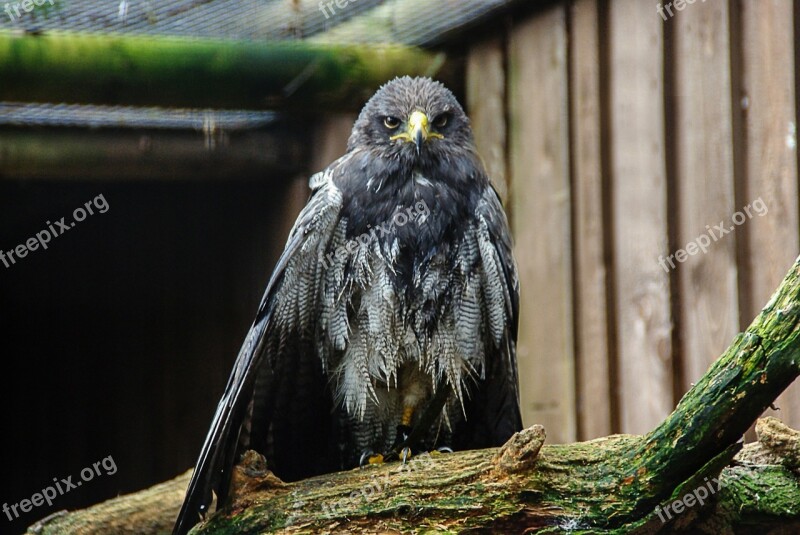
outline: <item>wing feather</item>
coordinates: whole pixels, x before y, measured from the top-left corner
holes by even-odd
[[[286,360],[297,347],[293,333],[299,333],[300,340],[310,338],[314,330],[312,326],[319,306],[324,256],[329,248],[340,216],[342,194],[332,181],[332,174],[342,158],[324,172],[316,175],[309,181],[314,191],[290,233],[285,249],[274,270],[258,308],[256,317],[240,350],[222,397],[215,412],[210,429],[205,440],[182,507],[173,531],[174,535],[183,535],[207,513],[212,497],[212,490],[217,496],[217,504],[223,504],[227,496],[232,470],[239,447],[241,433],[251,425],[246,421],[253,408],[253,387],[264,366],[273,367],[289,365]]]
[[[479,448],[502,444],[515,432],[522,428],[519,398],[516,349],[519,303],[519,284],[507,220],[498,196],[491,187],[487,187],[476,208],[476,224],[470,229],[462,242],[463,263],[476,263],[481,268],[476,275],[480,277],[483,324],[484,332],[478,331],[477,336],[483,336],[484,356],[483,373],[469,401],[466,419],[454,438],[456,448]],[[477,313],[469,292],[474,291],[468,281],[461,299],[461,312],[465,325],[472,324]]]

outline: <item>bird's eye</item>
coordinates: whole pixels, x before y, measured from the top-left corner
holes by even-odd
[[[442,128],[446,126],[448,122],[449,118],[448,113],[444,113],[439,115],[434,119],[433,124],[436,128]]]
[[[392,116],[386,116],[384,119],[384,124],[388,129],[393,130],[399,127],[401,121],[397,118]]]

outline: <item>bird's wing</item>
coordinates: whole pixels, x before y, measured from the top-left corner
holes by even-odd
[[[470,396],[465,420],[454,438],[456,448],[479,448],[501,445],[514,433],[522,428],[520,408],[516,350],[519,308],[519,282],[516,267],[512,253],[512,244],[508,223],[499,198],[491,186],[487,186],[477,206],[475,225],[468,231],[474,234],[469,237],[477,246],[475,262],[482,267],[483,303],[487,325],[484,343],[485,351],[484,374]]]
[[[345,156],[309,181],[313,191],[307,204],[301,212],[289,236],[285,249],[276,266],[267,286],[255,319],[242,345],[204,443],[183,504],[173,531],[173,535],[184,535],[206,513],[211,502],[212,489],[216,494],[218,506],[224,504],[228,492],[232,471],[244,426],[248,428],[253,408],[253,387],[259,376],[264,376],[264,370],[295,356],[283,348],[280,355],[269,354],[274,344],[274,338],[282,336],[289,327],[302,332],[308,338],[313,330],[315,302],[318,298],[324,257],[336,228],[342,203],[342,195],[331,179]]]

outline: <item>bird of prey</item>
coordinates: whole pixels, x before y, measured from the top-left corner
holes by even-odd
[[[453,94],[444,85],[427,78],[401,77],[387,83],[367,102],[353,126],[345,154],[309,180],[312,194],[293,227],[237,359],[200,454],[174,533],[183,535],[206,513],[215,492],[218,508],[226,502],[235,460],[248,448],[264,453],[273,472],[287,482],[382,459],[392,460],[435,449],[473,449],[500,445],[521,428],[516,357],[519,288],[507,219],[475,147],[469,121]]]

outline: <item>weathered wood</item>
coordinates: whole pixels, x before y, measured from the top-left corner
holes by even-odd
[[[252,451],[235,470],[235,502],[223,513],[212,516],[208,523],[197,528],[194,533],[352,533],[461,532],[476,529],[507,533],[621,533],[674,533],[695,525],[698,533],[724,533],[754,525],[762,529],[777,524],[784,534],[800,526],[800,433],[769,417],[757,425],[759,442],[746,445],[730,463],[679,487],[656,507],[643,509],[642,518],[614,528],[596,520],[623,495],[624,482],[618,493],[593,496],[581,493],[587,503],[569,504],[576,487],[583,485],[608,490],[607,486],[591,477],[609,476],[605,465],[625,455],[627,449],[641,443],[641,437],[620,435],[578,444],[543,447],[544,429],[536,425],[514,436],[505,447],[436,457],[427,455],[417,457],[404,467],[396,464],[323,476],[292,484],[283,483],[267,471],[264,458]],[[29,528],[28,534],[139,535],[167,534],[188,483],[188,473],[151,489],[114,499],[82,511],[55,514]],[[673,509],[676,502],[704,487],[713,489],[702,493],[709,499],[682,514]],[[570,483],[568,474],[580,472],[581,479]],[[717,476],[720,489],[707,485]]]
[[[762,198],[769,211],[764,217],[753,216],[734,231],[746,240],[743,258],[746,280],[750,293],[741,312],[743,324],[754,316],[800,247],[798,216],[800,212],[797,172],[795,70],[794,3],[788,0],[772,0],[765,2],[740,2],[742,70],[741,113],[746,134],[744,188],[739,207]],[[796,385],[775,403],[781,410],[775,414],[796,427],[800,426],[800,388]]]
[[[396,463],[320,476],[287,485],[273,476],[260,455],[250,451],[234,472],[233,503],[193,531],[197,533],[355,533],[488,530],[505,533],[557,533],[570,532],[619,534],[674,533],[697,526],[709,533],[747,532],[747,527],[777,525],[786,534],[800,527],[800,434],[771,418],[758,425],[760,446],[748,446],[737,460],[742,433],[800,373],[800,257],[776,292],[747,330],[740,334],[663,422],[646,436],[618,435],[586,442],[543,447],[544,428],[537,425],[513,436],[504,447],[434,456],[422,453],[406,465]],[[36,534],[162,533],[176,513],[188,475],[138,494],[109,501],[84,511],[52,517],[30,528]],[[717,477],[721,481],[718,490],[706,495],[710,508],[686,500]]]
[[[682,373],[681,393],[687,391],[702,375],[739,329],[736,247],[738,236],[734,233],[717,241],[717,232],[711,237],[707,226],[729,221],[739,207],[735,206],[733,164],[729,7],[727,0],[711,3],[699,3],[672,20],[674,82],[667,100],[674,108],[674,166],[677,209],[675,220],[677,241],[670,252],[690,247],[692,254],[682,263],[673,260],[675,268],[666,262],[661,266],[674,271],[678,284],[678,322],[681,332],[679,351]],[[706,250],[698,248],[698,241]]]
[[[618,352],[618,385],[621,411],[620,422],[622,432],[644,433],[668,414],[673,405],[672,325],[670,314],[670,285],[668,276],[658,264],[659,256],[668,254],[664,123],[663,34],[662,21],[650,3],[637,0],[618,0],[610,4],[609,27],[601,30],[609,35],[610,137],[605,141],[610,143],[612,204],[611,222],[612,228],[614,306]]]
[[[608,311],[605,225],[607,208],[604,204],[606,179],[603,175],[602,146],[602,106],[600,82],[599,19],[597,0],[578,0],[572,4],[570,12],[570,75],[572,189],[573,193],[576,373],[576,386],[579,438],[584,440],[609,435],[613,430],[612,379]]]
[[[515,253],[520,271],[520,285],[527,298],[521,300],[519,338],[517,348],[520,376],[523,423],[543,423],[554,442],[572,441],[576,438],[574,387],[570,190],[568,152],[568,106],[566,17],[565,6],[558,5],[514,26],[509,39],[509,98],[510,142],[511,224],[515,240]]]
[[[313,142],[313,149],[311,157],[311,172],[315,173],[324,170],[334,161],[346,152],[347,143],[357,115],[350,113],[339,114],[327,115],[316,125]]]
[[[282,483],[265,470],[263,458],[250,451],[236,471],[238,498],[228,513],[219,514],[195,530],[198,534],[259,532],[302,533],[352,533],[459,532],[473,528],[501,530],[505,533],[575,533],[625,533],[624,529],[593,528],[586,518],[568,518],[562,508],[542,509],[534,516],[511,503],[512,497],[528,501],[540,493],[530,487],[547,478],[525,475],[535,470],[551,473],[589,463],[596,472],[603,458],[619,454],[639,437],[620,435],[567,447],[543,446],[544,429],[537,425],[518,435],[504,448],[413,459],[407,466],[392,465],[320,477],[289,485]],[[720,490],[713,486],[706,503],[677,515],[671,504],[707,484],[704,479],[696,486],[673,493],[659,508],[648,512],[635,533],[674,533],[679,526],[697,525],[697,533],[718,534],[755,524],[762,530],[773,524],[785,530],[800,527],[800,432],[792,430],[773,417],[758,421],[758,443],[747,444],[720,474]],[[58,534],[104,535],[112,531],[118,535],[167,534],[188,482],[188,473],[151,489],[114,499],[82,511],[54,515],[29,528],[29,534],[45,535]],[[501,518],[491,518],[492,510],[499,510]],[[508,499],[506,509],[499,504]]]
[[[471,47],[467,57],[466,74],[467,96],[467,112],[470,118],[477,148],[493,185],[503,202],[507,205],[508,199],[507,151],[506,90],[506,73],[504,63],[504,54],[503,39],[496,37],[476,44]]]
[[[70,513],[64,511],[51,515],[29,527],[27,533],[33,535],[67,534],[98,535],[112,534],[127,535],[170,534],[180,509],[192,472],[191,469],[173,479],[137,493],[118,497],[96,505],[84,510]]]
[[[57,102],[213,108],[258,109],[290,108],[308,111],[335,108],[358,108],[385,81],[399,75],[436,75],[444,64],[444,55],[401,46],[366,47],[316,44],[300,41],[270,42],[241,42],[218,40],[62,33],[32,35],[0,32],[0,100],[28,102]]]

